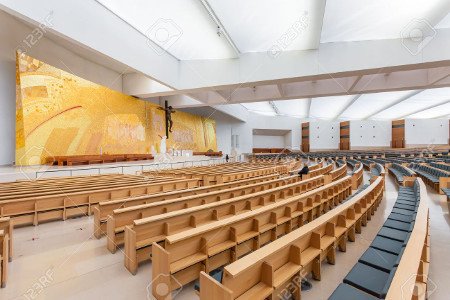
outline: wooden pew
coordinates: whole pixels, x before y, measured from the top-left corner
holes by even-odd
[[[343,252],[342,244],[345,239],[352,241],[355,237],[354,232],[358,233],[373,213],[383,198],[382,181],[380,177],[372,183],[369,187],[356,196],[300,228],[289,233],[268,245],[257,250],[225,267],[222,282],[218,282],[202,270],[200,282],[200,299],[204,300],[209,299],[272,299],[284,297],[287,291],[292,293],[296,299],[301,299],[301,281],[308,273],[312,273],[314,279],[320,280],[322,276],[321,271],[321,262],[326,259],[330,264],[334,264],[335,254],[335,249],[339,248]],[[156,281],[171,287],[176,277],[170,276],[159,276]],[[172,299],[169,293],[164,299]]]
[[[300,188],[299,192],[311,187],[311,183],[295,184],[300,182],[299,176],[291,176],[262,182],[257,184],[235,187],[228,189],[193,195],[175,199],[161,201],[114,210],[107,218],[107,227],[106,231],[107,237],[107,248],[113,253],[116,251],[117,247],[123,244],[123,238],[125,226],[132,226],[134,220],[151,217],[161,214],[199,206],[206,204],[228,200],[237,197],[267,191],[266,193],[270,193],[269,189],[291,185],[290,189]],[[322,185],[324,181],[322,180],[317,185]]]
[[[363,166],[361,163],[357,163],[356,166],[356,170],[353,172],[352,177],[352,189],[355,190],[356,190],[362,185],[363,181]]]
[[[136,185],[147,183],[167,181],[174,180],[178,180],[179,178],[160,177],[148,178],[141,176],[128,176],[120,177],[116,176],[112,177],[107,176],[88,178],[91,176],[83,176],[84,178],[79,178],[73,181],[69,181],[68,179],[54,180],[50,182],[38,180],[14,182],[14,185],[8,184],[0,188],[0,200],[7,200],[19,197],[24,197],[36,196],[37,194],[44,195],[56,194],[62,192],[70,193],[81,189],[86,190],[97,190],[107,187],[111,188],[118,187]]]
[[[328,187],[333,194],[325,193],[326,197],[321,197],[321,191],[315,190],[308,192],[300,199],[293,201],[287,200],[276,203],[220,221],[166,237],[164,244],[161,246],[156,243],[153,244],[153,258],[152,278],[158,278],[162,276],[172,277],[183,285],[188,283],[198,278],[200,271],[209,272],[230,263],[255,250],[302,226],[307,221],[309,222],[326,212],[326,208],[335,206],[334,197],[338,197],[343,200],[344,195],[350,190],[351,184],[347,180],[347,186],[339,186],[336,195],[333,187]],[[323,207],[315,214],[310,214],[315,207]],[[346,243],[339,242],[344,248]],[[161,270],[170,270],[169,274]],[[339,239],[343,233],[339,233]]]
[[[195,178],[199,179],[202,183],[202,185],[208,185],[228,182],[248,178],[276,173],[281,174],[286,174],[288,171],[288,166],[284,165],[280,165],[270,166],[263,165],[256,167],[248,167],[245,169],[239,171],[235,171],[239,169],[237,168],[229,169],[221,168],[222,170],[218,172],[216,171],[194,171],[177,173],[173,173],[172,171],[165,170],[157,172],[163,175],[168,175],[177,174],[187,178]]]
[[[151,243],[163,241],[166,236],[204,225],[213,225],[214,222],[258,209],[276,202],[289,203],[297,205],[299,201],[308,203],[305,205],[314,207],[308,211],[306,218],[310,220],[324,210],[328,210],[337,205],[350,194],[351,179],[348,176],[335,182],[316,188],[317,184],[312,185],[305,194],[298,186],[295,190],[301,193],[294,196],[294,188],[286,196],[285,189],[278,188],[270,190],[268,193],[256,193],[247,197],[238,197],[234,199],[222,201],[216,204],[207,204],[197,208],[187,209],[183,211],[169,213],[164,215],[133,221],[133,227],[125,226],[125,265],[132,274],[135,274],[139,263],[147,260],[152,251]],[[332,201],[325,201],[323,204],[319,199],[332,199]],[[343,193],[339,193],[340,187],[343,187]],[[298,205],[299,209],[303,209],[303,205]]]
[[[0,285],[3,289],[6,286],[8,265],[9,255],[8,251],[9,249],[9,234],[3,230],[0,230]]]
[[[428,195],[425,184],[418,178],[420,187],[420,201],[415,220],[414,226],[392,281],[385,299],[390,300],[402,299],[407,300],[426,299],[428,278],[430,259],[430,244],[429,221],[429,213],[428,204],[431,200]]]
[[[329,172],[329,174],[325,176],[331,176],[331,181],[334,181],[341,178],[345,177],[347,174],[347,168],[345,164],[340,167],[335,169],[335,170]]]
[[[9,256],[8,257],[8,261],[10,262],[12,261],[13,253],[13,225],[10,218],[8,217],[2,217],[4,218],[0,218],[0,230],[3,230],[5,235],[6,233],[8,236],[9,243],[8,244],[9,247],[8,252]]]
[[[326,198],[328,194],[334,200],[334,206],[340,204],[338,203],[351,193],[349,188],[344,194],[334,197],[332,196],[334,192],[338,192],[340,186],[350,186],[351,179],[346,177],[335,182],[319,187],[318,186],[323,184],[323,177],[302,181],[301,185],[295,184],[297,186],[289,185],[245,196],[238,197],[231,199],[173,212],[139,220],[135,220],[132,227],[128,226],[125,227],[125,251],[124,255],[126,268],[134,275],[137,271],[138,264],[148,259],[152,249],[151,246],[153,242],[162,242],[166,236],[206,224],[213,224],[214,222],[260,208],[275,202],[280,202],[287,201],[298,202],[298,199],[309,199],[311,206],[316,199]],[[321,211],[331,209],[329,206],[325,207],[321,204],[315,208],[308,215],[308,220]]]
[[[304,179],[312,178],[321,175],[327,174],[333,170],[333,165],[330,164],[330,165],[312,170],[312,171],[310,170],[308,174],[304,175],[303,176]]]
[[[216,191],[242,186],[249,184],[254,184],[275,179],[280,176],[276,174],[263,176],[220,184],[208,186],[204,186],[172,191],[134,197],[103,202],[99,202],[98,207],[93,207],[94,219],[94,233],[97,238],[99,238],[106,233],[106,223],[108,215],[112,215],[114,210],[127,207],[134,206],[167,200]]]
[[[181,179],[168,181],[136,185],[132,185],[128,187],[106,188],[101,190],[87,191],[82,191],[71,193],[62,193],[55,195],[30,197],[21,199],[9,200],[0,201],[0,217],[8,216],[12,218],[14,226],[27,225],[31,224],[36,225],[42,222],[58,219],[66,220],[68,218],[84,215],[91,215],[93,207],[97,206],[99,202],[128,197],[181,189],[193,188],[198,185],[198,179]]]
[[[205,151],[207,152],[193,152],[193,155],[196,156],[202,155],[204,156],[221,157],[223,156],[222,151],[215,152],[211,151],[212,152]]]
[[[56,156],[48,158],[47,163],[52,165],[56,164],[60,166],[71,166],[75,164],[88,164],[97,163],[120,162],[127,161],[146,160],[150,160],[154,159],[153,155],[149,154],[105,154],[101,155],[76,155],[60,156]]]

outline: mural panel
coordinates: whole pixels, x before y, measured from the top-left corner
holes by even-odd
[[[164,112],[155,104],[137,99],[83,79],[54,67],[24,54],[17,54],[16,67],[16,81],[17,85],[16,98],[16,165],[44,164],[50,156],[65,155],[109,154],[136,154],[151,153],[152,149],[159,151],[160,138],[165,135]],[[173,131],[167,141],[167,148],[201,151],[217,150],[215,120],[177,111],[171,116],[174,122]]]

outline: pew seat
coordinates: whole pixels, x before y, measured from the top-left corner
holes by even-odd
[[[272,286],[269,285],[263,282],[260,282],[247,291],[236,299],[238,300],[259,299],[265,299],[270,296],[271,296],[272,292]]]
[[[360,258],[359,262],[388,273],[395,267],[398,266],[399,261],[401,256],[401,253],[398,255],[383,251],[375,248],[369,247]]]
[[[340,300],[344,299],[359,300],[372,300],[377,299],[377,298],[373,296],[355,288],[350,285],[343,283],[341,283],[338,287],[328,299],[329,300]]]
[[[387,238],[379,236],[376,236],[374,240],[372,242],[370,247],[388,252],[393,254],[397,254],[397,255],[401,253],[403,247],[403,243],[398,241],[397,241]]]
[[[388,291],[394,275],[396,270],[395,268],[388,273],[377,269],[362,263],[358,262],[347,275],[344,279],[344,283],[351,285],[380,299],[384,299]]]

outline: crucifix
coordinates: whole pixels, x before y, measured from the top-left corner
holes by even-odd
[[[169,137],[169,132],[172,132],[173,121],[171,115],[176,112],[175,111],[172,107],[168,105],[168,101],[166,99],[164,108],[160,107],[157,108],[164,111],[165,111],[165,124],[166,134],[167,140]]]

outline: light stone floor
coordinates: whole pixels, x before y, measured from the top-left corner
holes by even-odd
[[[105,238],[98,240],[92,235],[93,231],[92,218],[79,218],[61,222],[57,221],[33,227],[17,228],[14,232],[14,259],[9,265],[9,276],[6,288],[0,289],[0,299],[51,299],[147,299],[147,287],[151,279],[151,263],[141,265],[136,276],[132,276],[123,265],[123,252],[118,251],[114,254],[109,253],[105,246]],[[307,300],[327,299],[369,245],[392,208],[397,195],[397,188],[391,177],[387,177],[385,200],[367,226],[363,228],[363,233],[357,236],[356,243],[348,243],[347,253],[337,253],[335,266],[323,264],[322,282],[310,280],[314,289],[303,293],[302,299]],[[450,221],[445,197],[439,195],[428,188],[431,199],[430,207],[431,229],[431,248],[430,287],[435,291],[430,294],[430,299],[449,299],[450,289]],[[191,285],[184,287],[175,299],[198,299]],[[367,173],[364,180],[367,181]]]

